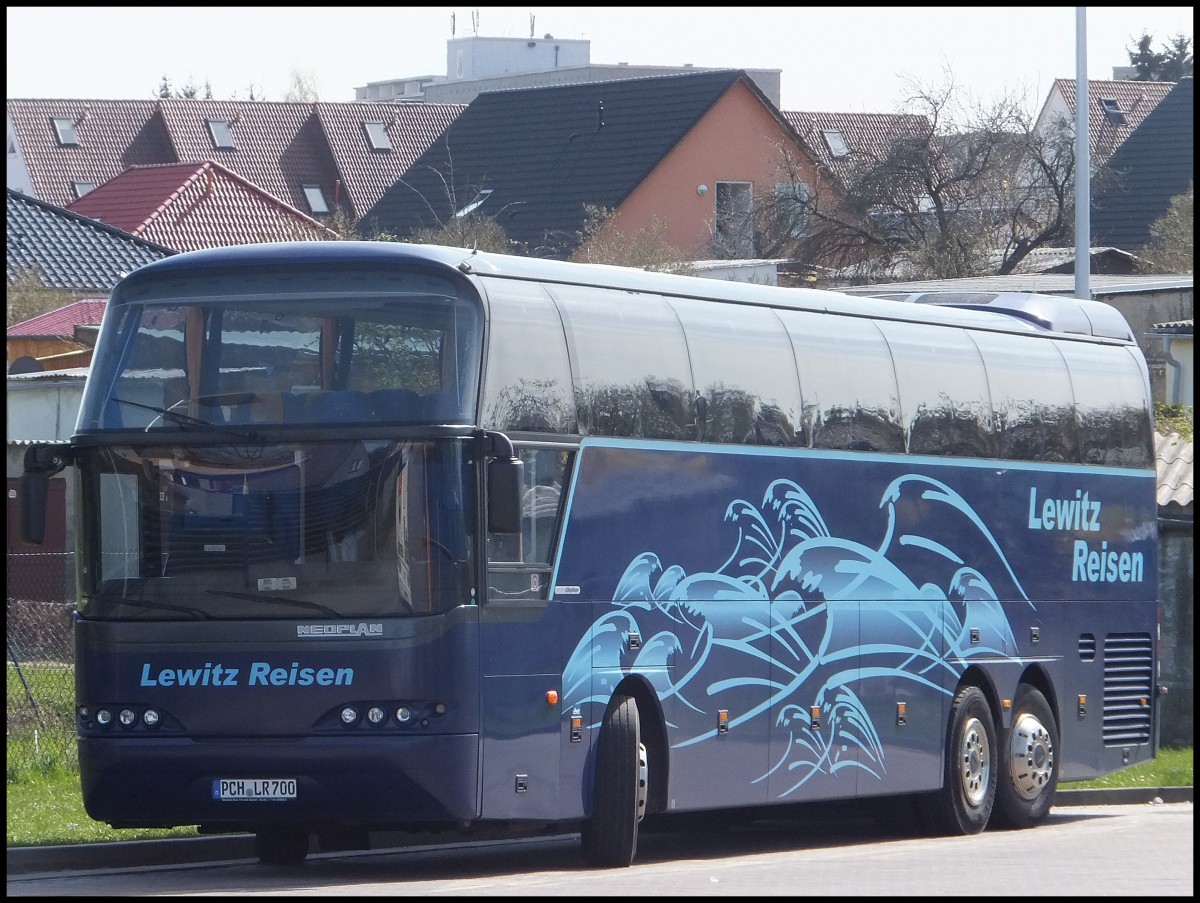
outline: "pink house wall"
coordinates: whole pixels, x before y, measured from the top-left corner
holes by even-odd
[[[780,167],[780,146],[789,148],[800,164],[800,175],[810,186],[815,184],[815,169],[807,153],[786,131],[784,126],[745,84],[738,82],[727,92],[619,207],[612,227],[632,235],[658,219],[666,225],[664,239],[674,247],[698,259],[707,256],[714,223],[717,181],[749,181],[755,183],[754,193],[756,206],[761,198],[772,198]],[[699,185],[707,185],[707,193],[700,195],[697,190]]]

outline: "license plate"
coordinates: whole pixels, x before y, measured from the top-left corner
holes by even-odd
[[[295,799],[297,795],[297,779],[213,779],[212,794],[214,799],[224,801],[277,801]]]

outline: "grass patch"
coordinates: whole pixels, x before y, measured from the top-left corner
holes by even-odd
[[[1160,748],[1156,758],[1152,762],[1141,763],[1096,779],[1061,784],[1065,789],[1105,789],[1124,788],[1193,787],[1193,747],[1188,747]]]
[[[10,779],[7,784],[7,846],[12,847],[153,839],[169,837],[198,837],[195,827],[167,829],[114,829],[89,817],[83,807],[78,774],[62,770],[52,770],[44,774],[27,773],[15,781]]]

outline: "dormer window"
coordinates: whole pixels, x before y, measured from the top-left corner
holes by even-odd
[[[96,189],[96,183],[88,181],[72,181],[72,190],[76,198],[80,198]]]
[[[455,218],[461,218],[470,214],[479,208],[490,196],[494,191],[491,189],[481,189],[473,201],[458,211],[454,215]]]
[[[1112,123],[1118,125],[1122,125],[1126,123],[1126,118],[1120,104],[1116,99],[1110,98],[1101,98],[1100,103],[1107,119]]]
[[[220,149],[236,149],[230,128],[230,124],[227,120],[211,119],[207,119],[207,125],[215,148]]]
[[[328,214],[330,209],[320,185],[316,184],[304,184],[302,188],[312,213],[317,214]]]
[[[850,154],[850,150],[840,130],[828,129],[830,130],[822,130],[822,135],[831,153],[835,157],[843,157]]]
[[[54,117],[52,121],[56,134],[58,142],[60,146],[79,146],[80,142],[76,131],[74,119],[69,117]]]
[[[364,122],[363,124],[367,134],[368,143],[373,150],[380,151],[390,151],[392,147],[386,131],[386,125],[381,122]]]

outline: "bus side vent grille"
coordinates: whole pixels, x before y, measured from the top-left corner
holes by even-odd
[[[1104,670],[1103,737],[1105,745],[1116,746],[1149,742],[1151,736],[1153,665],[1153,648],[1149,633],[1120,633],[1106,635],[1104,642]]]
[[[1079,641],[1079,654],[1081,661],[1089,662],[1094,660],[1096,655],[1096,640],[1094,634],[1081,634]]]

